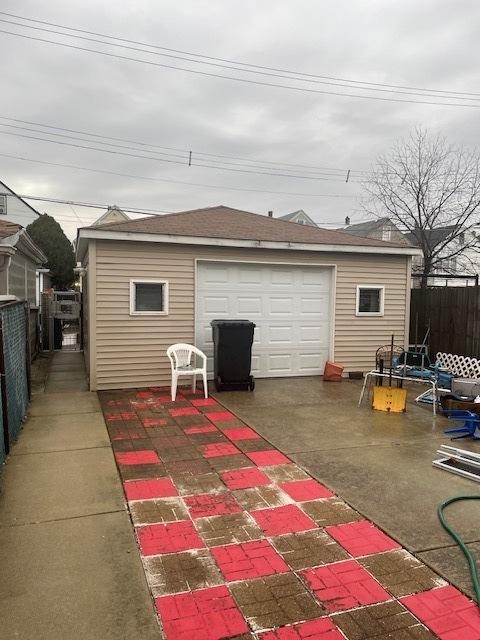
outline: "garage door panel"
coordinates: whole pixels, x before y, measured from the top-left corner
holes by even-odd
[[[258,377],[305,375],[321,374],[329,351],[330,333],[330,301],[331,269],[327,268],[258,264],[214,263],[200,262],[197,271],[197,303],[196,336],[198,346],[206,352],[209,358],[208,369],[211,373],[213,348],[210,321],[215,318],[244,318],[252,320],[256,324],[252,354],[252,373]]]
[[[246,314],[252,316],[257,316],[261,317],[263,313],[262,297],[247,297],[239,296],[237,299],[237,309],[240,314]],[[234,303],[229,306],[234,308]]]

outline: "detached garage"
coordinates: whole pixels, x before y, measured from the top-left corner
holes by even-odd
[[[257,378],[320,375],[328,358],[343,362],[347,371],[363,371],[372,368],[375,348],[388,342],[391,332],[395,333],[397,344],[407,343],[411,257],[419,252],[415,248],[297,224],[221,206],[79,229],[76,255],[84,266],[85,354],[92,390],[169,384],[170,378],[169,364],[165,354],[167,347],[176,342],[194,343],[211,357],[212,351],[211,320],[215,318],[247,318],[256,324],[253,354],[253,373]]]

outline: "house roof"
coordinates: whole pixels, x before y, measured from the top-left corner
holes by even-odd
[[[14,235],[19,232],[22,228],[22,226],[16,223],[10,222],[6,220],[0,220],[0,239],[6,238]]]
[[[453,232],[457,230],[457,226],[453,225],[450,226],[440,227],[433,229],[424,229],[422,232],[427,240],[428,246],[432,248],[436,247],[440,243],[446,240]],[[405,235],[412,245],[416,246],[420,246],[419,240],[415,232],[410,232]]]
[[[298,216],[302,216],[308,220],[312,226],[318,226],[313,219],[309,217],[303,209],[301,209],[282,216],[279,216],[279,219],[282,220],[290,221],[294,220]]]
[[[3,187],[8,190],[11,194],[17,198],[28,208],[34,213],[38,216],[41,216],[41,213],[40,213],[26,201],[23,197],[20,196],[3,182],[1,180],[0,183],[0,188]]]
[[[303,225],[292,224],[286,221],[224,206],[215,206],[169,214],[102,225],[98,231],[105,231],[127,233],[155,234],[201,238],[218,238],[240,240],[295,243],[384,247],[404,247],[400,244],[369,238],[358,238],[342,232]]]
[[[106,212],[101,215],[91,226],[102,226],[109,223],[115,222],[126,221],[130,220],[130,218],[125,212],[115,205],[108,207]]]
[[[342,229],[346,233],[354,235],[362,236],[366,233],[369,233],[376,230],[380,228],[387,223],[392,224],[389,218],[385,217],[379,219],[371,220],[360,223],[350,225]]]
[[[0,220],[0,249],[3,252],[8,251],[13,254],[17,250],[30,258],[34,262],[39,265],[45,263],[48,259],[42,251],[34,242],[26,231],[21,225],[4,220]]]

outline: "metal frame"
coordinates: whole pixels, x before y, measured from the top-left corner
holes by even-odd
[[[438,397],[438,390],[443,391],[443,389],[438,389],[437,382],[435,379],[428,380],[400,375],[392,374],[391,379],[417,383],[427,384],[431,386],[431,391],[433,398],[432,410],[435,417],[436,413],[436,408]],[[373,377],[390,378],[390,373],[382,373],[377,370],[373,370],[365,374],[364,380],[358,404],[358,408],[361,406],[365,393],[368,381]],[[430,389],[416,397],[415,400],[417,402],[428,393],[430,393]]]
[[[445,445],[441,445],[440,449],[437,450],[437,454],[439,454],[443,457],[432,462],[432,466],[436,467],[477,482],[480,482],[480,455],[473,452]],[[446,464],[450,459],[453,459],[479,469],[479,475],[461,469],[457,469]]]

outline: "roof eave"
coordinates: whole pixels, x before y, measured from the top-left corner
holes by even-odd
[[[88,239],[96,239],[177,244],[249,248],[257,248],[323,252],[353,253],[414,256],[412,255],[421,255],[421,251],[413,247],[406,247],[383,245],[354,245],[332,244],[320,244],[278,241],[250,240],[189,236],[166,234],[110,231],[90,228],[82,228],[78,230],[77,259],[82,261],[85,255]]]

